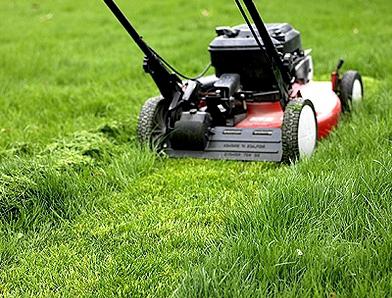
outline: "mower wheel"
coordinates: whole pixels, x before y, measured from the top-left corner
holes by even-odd
[[[166,125],[167,111],[163,103],[163,97],[161,96],[148,99],[143,106],[139,115],[138,123],[137,128],[137,134],[139,142],[143,145],[148,145],[151,149],[160,150],[166,133]]]
[[[303,158],[311,156],[315,150],[317,145],[318,127],[315,109],[311,101],[307,100],[298,99],[289,102],[286,107],[283,119],[282,130],[282,140],[283,150],[282,163],[291,163]]]
[[[341,81],[340,88],[340,97],[342,105],[342,110],[347,113],[351,112],[352,108],[353,102],[358,102],[362,100],[364,95],[362,78],[360,74],[356,71],[352,71],[352,70],[345,73]]]

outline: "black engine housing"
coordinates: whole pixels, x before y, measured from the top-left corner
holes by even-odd
[[[267,56],[261,52],[259,47],[250,30],[247,25],[241,25],[231,28],[217,28],[218,35],[210,44],[209,49],[211,56],[211,62],[215,69],[218,78],[223,74],[228,73],[236,73],[240,75],[243,89],[257,91],[270,91],[274,88],[276,84],[270,63]],[[287,23],[281,23],[279,24],[267,24],[266,26],[274,44],[279,53],[283,56],[288,53],[291,54],[300,54],[302,51],[302,46],[300,33]],[[257,35],[258,33],[257,28],[253,27]]]

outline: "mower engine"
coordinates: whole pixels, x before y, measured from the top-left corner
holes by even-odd
[[[242,89],[250,91],[262,91],[267,92],[279,89],[271,66],[270,58],[265,53],[265,51],[261,52],[259,46],[247,25],[241,25],[233,28],[226,27],[216,29],[218,36],[212,42],[209,47],[211,58],[211,63],[215,68],[217,77],[221,77],[224,74],[233,73],[240,74]],[[309,55],[305,60],[305,55],[302,49],[301,38],[300,33],[287,23],[282,24],[266,24],[266,27],[276,49],[279,53],[290,72],[295,75],[295,67],[299,66],[297,79],[307,80],[311,59]],[[261,35],[253,25],[253,29],[259,40]]]

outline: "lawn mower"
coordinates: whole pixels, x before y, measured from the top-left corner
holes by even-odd
[[[300,33],[287,23],[265,24],[252,0],[234,0],[246,24],[233,27],[216,27],[217,35],[209,45],[211,64],[215,70],[215,75],[206,76],[207,70],[194,79],[182,75],[145,42],[113,0],[103,0],[144,54],[144,71],[151,75],[161,94],[146,101],[141,110],[138,122],[137,132],[140,142],[172,157],[185,157],[250,161],[292,162],[312,155],[319,140],[327,136],[338,123],[342,112],[350,112],[353,102],[363,99],[363,85],[361,75],[356,71],[348,71],[343,76],[339,75],[344,62],[340,59],[329,82],[317,82],[313,80],[313,65],[311,51],[302,49]]]

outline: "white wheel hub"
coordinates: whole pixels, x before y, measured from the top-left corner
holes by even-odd
[[[352,93],[352,101],[355,102],[361,101],[363,96],[363,91],[361,82],[358,79],[354,81]]]
[[[317,139],[317,125],[316,120],[313,109],[309,105],[305,105],[302,110],[300,116],[299,120],[298,135],[298,145],[300,156],[300,158],[310,157],[313,153],[316,147]]]

